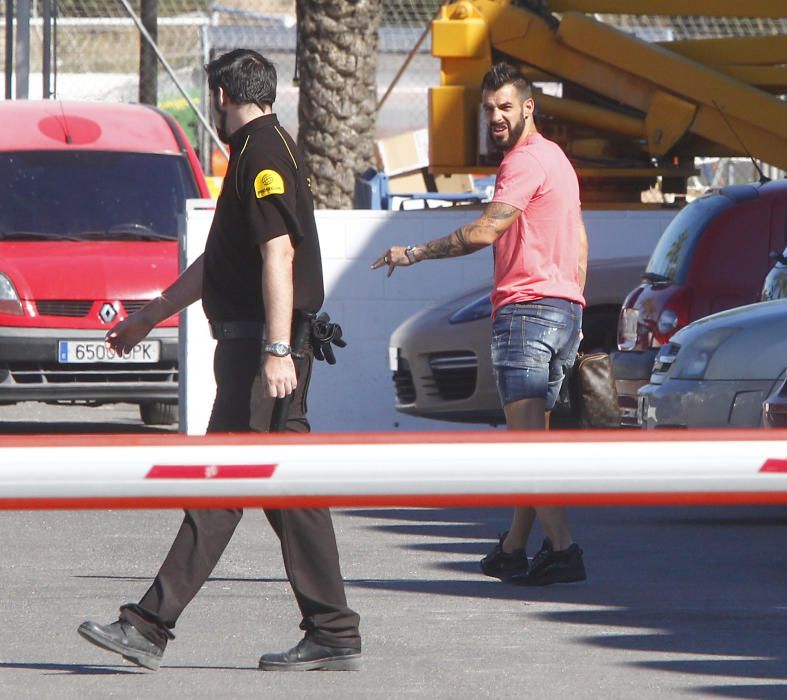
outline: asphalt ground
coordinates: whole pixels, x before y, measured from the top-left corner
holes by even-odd
[[[247,512],[215,573],[181,618],[158,673],[143,670],[81,640],[75,629],[85,618],[109,623],[122,603],[136,600],[145,590],[167,550],[182,516],[176,511],[2,512],[0,521],[5,543],[0,604],[0,698],[422,698],[787,698],[787,612],[784,601],[787,579],[787,511],[784,507],[578,508],[571,513],[576,539],[584,549],[588,582],[536,589],[513,587],[479,575],[478,560],[493,545],[496,532],[505,528],[508,512],[501,509],[355,509],[334,512],[350,604],[361,613],[365,662],[361,672],[271,673],[256,670],[260,653],[285,649],[299,640],[298,613],[284,575],[277,542],[260,511]]]

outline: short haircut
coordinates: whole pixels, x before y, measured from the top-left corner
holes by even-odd
[[[274,65],[257,52],[249,49],[235,49],[218,57],[205,66],[210,90],[217,94],[220,87],[234,104],[254,104],[262,108],[265,104],[271,108],[276,98],[277,76]]]
[[[506,85],[513,85],[522,101],[531,98],[532,94],[530,84],[520,71],[510,64],[506,62],[499,62],[494,65],[485,75],[482,82],[482,91],[496,91]]]

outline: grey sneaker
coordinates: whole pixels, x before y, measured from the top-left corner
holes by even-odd
[[[78,633],[89,642],[99,647],[119,654],[125,659],[139,666],[152,670],[158,670],[164,652],[164,648],[152,642],[142,635],[133,624],[124,620],[119,620],[108,625],[100,625],[91,621],[85,621],[78,627]]]

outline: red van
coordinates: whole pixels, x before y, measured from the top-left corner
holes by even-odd
[[[787,243],[787,179],[771,182],[729,186],[695,200],[683,208],[664,231],[648,263],[640,284],[625,299],[620,313],[618,331],[618,350],[612,357],[622,425],[636,426],[637,391],[648,382],[657,350],[679,329],[695,320],[715,312],[758,301],[765,276],[773,263],[770,253],[782,251]]]
[[[137,105],[24,100],[0,102],[0,404],[32,401],[98,404],[121,402],[137,403],[144,423],[171,423],[177,419],[177,317],[166,321],[128,355],[118,356],[104,345],[104,334],[112,325],[159,294],[178,274],[178,235],[185,222],[186,199],[210,196],[196,153],[173,117],[152,107]]]

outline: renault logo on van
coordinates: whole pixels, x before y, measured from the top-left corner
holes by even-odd
[[[99,312],[99,316],[103,322],[108,323],[112,322],[117,316],[117,311],[115,307],[112,303],[106,302],[101,307]]]

